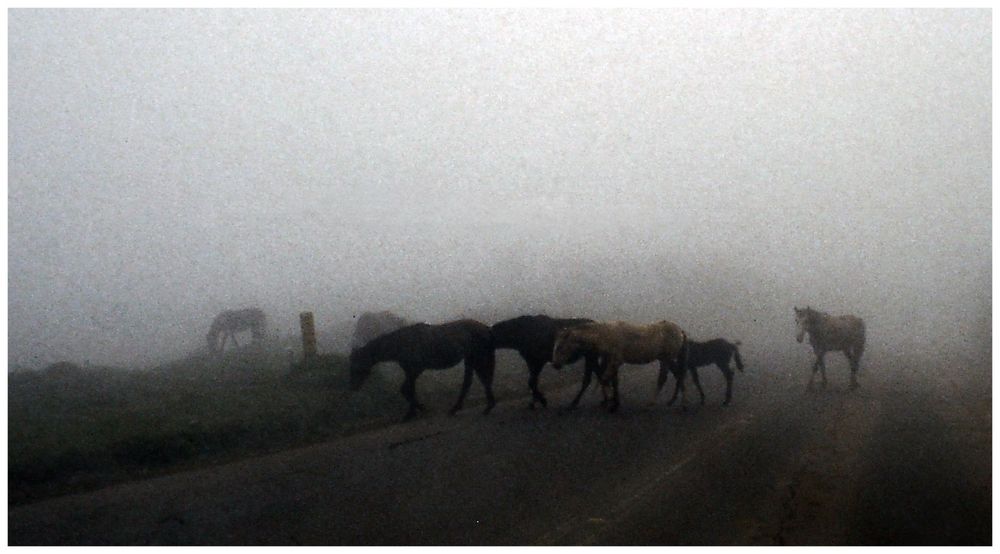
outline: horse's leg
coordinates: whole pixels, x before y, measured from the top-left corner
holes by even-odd
[[[608,373],[609,359],[606,355],[600,362],[599,370],[597,373],[598,379],[598,383],[601,389],[602,399],[600,406],[603,408],[607,408],[611,402],[609,381],[606,380],[606,376],[611,374]]]
[[[692,379],[700,395],[701,403],[703,405],[705,404],[706,398],[700,383],[696,367],[691,367],[689,371],[692,377]],[[683,369],[673,368],[674,374],[679,376],[679,380],[683,378]]]
[[[667,405],[672,406],[679,392],[681,396],[681,404],[682,410],[687,410],[686,391],[684,381],[684,376],[683,371],[679,373],[674,373],[676,380],[674,393]]]
[[[812,367],[812,371],[809,382],[807,386],[808,391],[813,389],[814,378],[816,374],[819,370],[820,364],[820,354],[817,352],[815,352],[816,358]]]
[[[722,372],[726,380],[726,388],[725,399],[723,403],[724,406],[730,404],[732,396],[732,389],[734,372],[729,366],[728,361],[721,364],[716,364]]]
[[[859,369],[859,361],[860,355],[856,348],[849,351],[845,351],[850,365],[850,388],[855,389],[859,387],[857,380],[857,373]]]
[[[618,370],[619,366],[614,367],[614,371],[610,380],[613,393],[613,399],[609,405],[608,412],[612,413],[616,412],[620,405],[619,394],[619,387]]]
[[[401,392],[404,397],[409,403],[409,407],[408,411],[404,417],[403,421],[407,421],[411,419],[416,415],[419,405],[416,399],[415,390],[415,382],[417,374],[406,370],[406,376],[404,382],[401,387]]]
[[[234,344],[237,349],[239,348],[239,346],[235,332],[231,332],[230,335]]]
[[[543,361],[539,364],[536,360],[529,365],[529,384],[532,394],[532,399],[529,405],[529,409],[534,409],[536,401],[540,403],[543,407],[547,407],[547,401],[544,395],[539,390],[538,385],[540,372],[541,372],[546,362]]]
[[[623,362],[618,356],[606,356],[604,369],[600,377],[600,381],[605,399],[603,404],[607,405],[609,413],[617,410],[619,404],[618,383],[618,372]],[[610,401],[608,393],[609,387],[612,391],[613,398]]]
[[[822,387],[825,389],[827,386],[827,381],[825,369],[825,352],[823,352],[818,355],[817,363],[818,363],[822,379]]]
[[[568,407],[567,410],[572,410],[576,408],[582,396],[589,386],[592,378],[592,374],[596,372],[598,363],[595,357],[588,355],[585,359],[585,366],[583,379],[580,390]]]
[[[672,406],[676,399],[678,395],[680,388],[680,382],[678,381],[675,385],[674,391],[671,397],[667,402],[667,406]],[[667,379],[667,374],[665,372],[662,376],[664,383]]]
[[[495,398],[492,389],[492,384],[495,366],[495,362],[492,349],[488,354],[484,354],[483,358],[475,361],[475,367],[477,375],[484,389],[487,400],[487,406],[483,412],[484,415],[489,414],[496,404]]]
[[[663,386],[667,382],[669,374],[668,369],[664,361],[660,360],[659,369],[656,388],[654,392],[653,398],[650,404],[655,404],[656,399]]]
[[[473,368],[467,359],[464,365],[464,372],[463,381],[458,399],[449,412],[449,415],[454,415],[462,408],[465,398],[470,388],[471,384]]]

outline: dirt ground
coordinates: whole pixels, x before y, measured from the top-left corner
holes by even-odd
[[[689,394],[690,410],[667,406],[665,393],[651,406],[656,371],[651,367],[623,369],[623,410],[613,415],[599,410],[597,393],[588,393],[578,411],[560,413],[575,392],[575,385],[551,390],[548,410],[528,410],[526,397],[504,402],[486,418],[472,408],[449,418],[442,407],[423,419],[274,455],[29,504],[9,510],[9,544],[360,545],[816,545],[991,544],[991,362],[938,363],[873,360],[864,368],[859,391],[847,391],[847,365],[829,358],[829,387],[807,392],[808,369],[756,363],[737,375],[733,406],[722,407],[723,381],[713,367],[700,371],[709,401],[703,407],[695,404],[696,394]]]

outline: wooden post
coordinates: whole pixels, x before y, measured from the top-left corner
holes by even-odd
[[[317,351],[316,339],[313,314],[312,312],[302,312],[300,315],[300,325],[302,334],[303,350],[303,363],[308,363],[316,357]]]

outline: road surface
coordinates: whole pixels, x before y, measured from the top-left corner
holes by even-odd
[[[991,388],[989,362],[944,370],[901,362],[871,362],[861,376],[862,389],[848,392],[845,364],[828,357],[830,387],[807,393],[807,369],[752,367],[737,376],[733,406],[722,407],[723,383],[714,367],[701,370],[709,403],[684,411],[666,405],[666,394],[649,406],[656,375],[653,367],[623,368],[623,410],[611,415],[598,409],[596,394],[588,394],[576,412],[526,409],[526,398],[503,402],[486,418],[472,408],[448,418],[443,405],[423,419],[296,450],[15,507],[9,511],[9,544],[398,545],[790,545],[991,544]],[[575,391],[573,387],[549,392],[551,406],[566,405]]]

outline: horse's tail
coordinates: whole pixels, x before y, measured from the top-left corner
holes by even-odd
[[[738,347],[741,345],[741,341],[734,341],[732,344],[732,349],[734,357],[734,360],[739,371],[744,372],[744,365],[741,358]]]
[[[264,338],[266,331],[266,316],[261,312],[256,314],[251,323],[250,327],[252,338],[254,342],[259,342]]]
[[[866,341],[866,332],[865,325],[864,321],[859,319],[859,335],[858,342],[855,349],[858,371],[860,371],[860,361],[861,357],[864,352]]]
[[[682,343],[681,348],[678,354],[678,363],[682,372],[688,370],[688,364],[690,352],[690,341],[686,333],[682,329],[681,331]]]
[[[206,341],[209,352],[214,352],[218,350],[218,337],[221,332],[220,318],[216,317],[213,321],[206,335]]]

